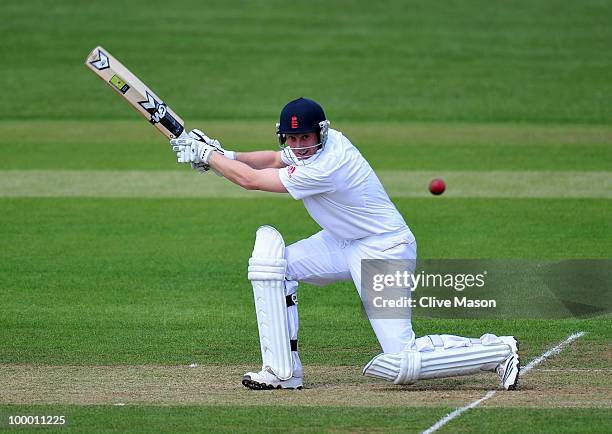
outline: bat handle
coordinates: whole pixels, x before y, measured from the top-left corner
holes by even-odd
[[[181,138],[190,138],[190,137],[186,129],[183,129],[183,130],[178,138],[180,139]]]

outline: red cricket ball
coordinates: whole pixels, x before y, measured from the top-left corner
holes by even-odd
[[[441,179],[437,178],[432,180],[429,185],[429,191],[434,195],[438,195],[442,194],[445,190],[445,182]]]

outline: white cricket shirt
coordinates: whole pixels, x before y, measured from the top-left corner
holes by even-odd
[[[336,238],[346,240],[358,239],[373,235],[393,232],[407,228],[405,221],[391,201],[374,171],[358,150],[341,132],[330,129],[325,147],[312,163],[304,165],[290,165],[279,170],[280,180],[294,199],[301,199],[312,218],[324,229],[328,231]],[[283,157],[283,161],[287,164],[292,163]]]

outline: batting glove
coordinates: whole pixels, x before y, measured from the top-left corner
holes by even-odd
[[[192,138],[205,143],[214,147],[216,151],[231,159],[235,159],[236,152],[226,150],[223,148],[218,140],[209,138],[203,131],[198,129],[193,129],[187,134]],[[204,163],[191,163],[193,169],[197,171],[202,174],[207,172],[210,168],[210,166]],[[218,176],[222,176],[220,172],[219,172],[213,168],[213,172]]]
[[[206,143],[216,148],[216,151],[223,155],[227,158],[234,160],[236,159],[236,152],[227,150],[223,148],[218,140],[208,137],[205,133],[198,129],[192,129],[188,134],[190,137],[202,142]]]
[[[173,150],[177,156],[177,162],[182,163],[202,163],[207,164],[211,154],[216,151],[216,148],[208,144],[189,138],[181,138],[177,139],[173,139],[170,141]]]

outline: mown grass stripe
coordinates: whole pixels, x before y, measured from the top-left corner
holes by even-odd
[[[522,123],[469,123],[447,122],[355,122],[338,120],[332,122],[332,128],[339,129],[358,146],[371,144],[384,145],[519,145],[523,146],[540,145],[579,145],[612,144],[612,125],[583,125],[577,124],[549,125]],[[37,146],[51,144],[76,144],[90,146],[114,143],[148,143],[158,146],[166,141],[152,127],[135,115],[131,120],[91,120],[74,121],[54,120],[0,120],[0,145],[29,144]],[[275,127],[275,118],[268,121],[232,121],[188,120],[187,128],[202,128],[210,135],[219,139],[226,147],[231,148],[237,145],[241,149],[254,146],[265,149],[276,146]]]
[[[213,174],[199,175],[186,169],[181,171],[78,171],[46,170],[12,170],[0,171],[0,197],[165,197],[169,198],[224,197],[232,198],[263,196],[287,199],[288,195],[247,191]],[[537,171],[440,171],[378,171],[379,176],[391,197],[432,197],[428,190],[428,182],[435,177],[443,177],[447,184],[447,190],[441,198],[463,198],[470,197],[493,198],[593,198],[612,199],[612,172],[592,172],[570,171],[559,172]]]

